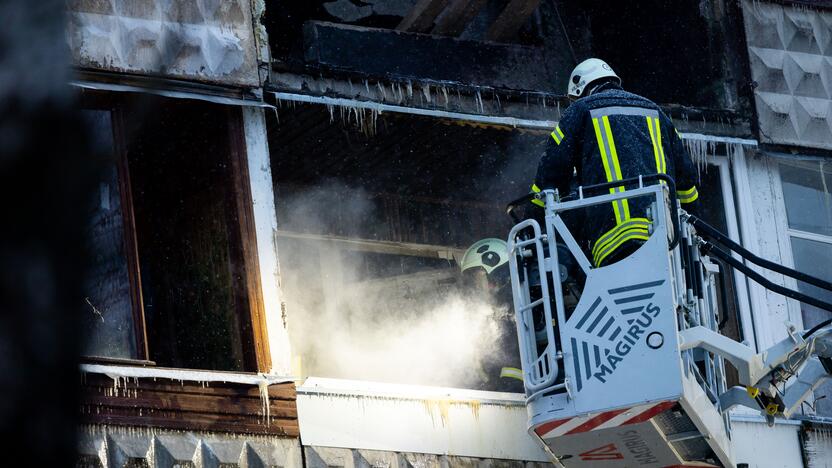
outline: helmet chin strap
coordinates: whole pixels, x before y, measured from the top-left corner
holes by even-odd
[[[592,95],[599,87],[603,86],[609,82],[603,82],[593,86],[586,94],[586,96]]]

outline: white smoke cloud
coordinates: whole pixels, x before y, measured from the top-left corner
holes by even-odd
[[[460,287],[457,265],[451,261],[419,265],[419,258],[401,259],[408,264],[391,270],[388,260],[384,276],[369,271],[368,262],[379,255],[344,251],[341,244],[317,240],[301,240],[284,236],[280,238],[281,269],[288,310],[288,323],[294,353],[302,356],[304,375],[392,382],[476,388],[483,379],[483,364],[498,358],[503,352],[499,344],[499,330],[495,318],[509,311],[491,304],[488,297]],[[361,227],[381,222],[368,193],[328,181],[319,185],[322,189],[305,191],[278,198],[281,229],[306,232],[347,234],[352,237],[368,237]]]

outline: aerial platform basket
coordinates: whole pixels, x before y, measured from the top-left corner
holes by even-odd
[[[533,220],[522,221],[513,228],[508,239],[513,293],[527,401],[530,434],[540,440],[564,466],[652,467],[733,465],[730,421],[719,405],[718,395],[725,391],[724,360],[702,349],[680,351],[679,331],[701,325],[716,331],[718,322],[712,272],[718,271],[692,245],[690,227],[680,225],[673,181],[666,176],[658,175],[594,187],[603,191],[626,182],[637,185],[634,189],[584,198],[583,189],[576,200],[559,202],[555,191],[545,190],[538,195],[545,203],[545,227]],[[593,268],[560,216],[563,212],[645,196],[653,201],[647,217],[652,221],[648,240],[630,256],[609,266]],[[556,244],[564,243],[587,278],[573,310],[565,308],[563,280],[565,276]],[[686,282],[697,282],[701,298],[693,297]],[[664,180],[661,185],[645,185],[646,181]],[[545,272],[546,281],[538,277],[537,272]]]

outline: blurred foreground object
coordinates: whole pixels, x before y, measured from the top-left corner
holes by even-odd
[[[0,231],[0,413],[0,429],[8,460],[26,460],[20,466],[68,466],[74,458],[77,373],[77,351],[80,346],[77,319],[85,257],[79,246],[83,245],[83,217],[93,169],[85,153],[84,135],[73,105],[72,94],[67,84],[69,71],[64,34],[63,2],[52,0],[29,2],[11,0],[0,3],[0,13],[4,26],[0,32],[0,161],[0,195],[3,201],[3,227]]]

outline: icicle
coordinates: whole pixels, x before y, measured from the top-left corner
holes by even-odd
[[[412,100],[413,94],[413,88],[412,83],[413,82],[409,81],[407,83],[407,88],[408,98],[411,98]]]
[[[368,95],[370,94],[369,84],[368,80],[364,80],[365,88]]]
[[[259,389],[262,405],[262,413],[265,419],[267,426],[270,425],[270,406],[268,390],[268,380],[260,374],[264,379],[257,384]]]
[[[427,103],[431,103],[431,97],[430,86],[431,85],[427,84],[422,86],[422,93]]]
[[[445,103],[445,108],[447,108],[449,103],[449,101],[447,89],[444,85],[441,89],[444,97]]]

